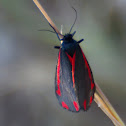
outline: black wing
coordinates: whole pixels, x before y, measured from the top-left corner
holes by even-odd
[[[95,86],[93,77],[91,69],[85,56],[79,45],[78,45],[76,49],[75,64],[74,64],[71,66],[75,68],[73,68],[74,70],[74,77],[75,85],[77,92],[79,103],[80,109],[83,109],[85,111],[89,109],[87,108],[89,108],[91,104],[93,99],[94,99]]]
[[[74,112],[78,112],[80,108],[79,106],[78,99],[75,87],[73,86],[72,71],[72,63],[71,63],[69,55],[61,48],[59,51],[58,61],[56,69],[55,82],[55,87],[56,95],[60,104],[62,107]]]

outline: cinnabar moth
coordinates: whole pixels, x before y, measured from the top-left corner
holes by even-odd
[[[60,105],[64,108],[70,111],[75,112],[79,112],[82,108],[82,110],[87,111],[91,104],[94,98],[95,88],[96,88],[95,85],[91,69],[87,60],[80,46],[78,44],[84,40],[82,39],[78,41],[74,40],[73,37],[76,32],[70,33],[76,21],[76,19],[75,19],[74,23],[71,28],[69,33],[64,35],[63,36],[62,42],[61,46],[56,46],[54,47],[59,49],[58,59],[56,68],[55,81],[55,92],[58,99]],[[52,26],[50,25],[54,30],[58,37],[59,38],[58,34]],[[75,9],[73,8],[75,10],[76,14],[76,18],[77,18],[77,13]]]
[[[56,66],[55,85],[55,89],[56,95],[59,101],[60,105],[64,108],[74,112],[78,112],[81,108],[82,109],[85,111],[89,108],[94,98],[95,86],[93,77],[92,72],[89,65],[87,60],[84,54],[77,41],[73,39],[73,34],[66,34],[63,38],[63,42],[59,50],[57,68]]]

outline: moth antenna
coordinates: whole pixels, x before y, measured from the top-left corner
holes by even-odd
[[[59,38],[59,34],[62,35],[59,33],[58,33],[55,31],[48,30],[44,29],[41,29],[37,31],[47,31],[53,33],[55,33],[60,41],[62,40]]]
[[[53,33],[55,33],[56,35],[56,32],[49,30],[45,29],[41,29],[37,31],[47,31]],[[57,33],[59,36],[59,34],[62,35],[60,33]],[[61,39],[60,38],[60,40],[61,40]]]
[[[76,13],[76,17],[74,21],[73,25],[72,25],[70,30],[69,33],[72,31],[73,26],[74,26],[77,19],[77,12],[75,8],[73,6],[72,8],[75,12]]]
[[[52,33],[56,33],[53,31],[44,29],[41,29],[37,31],[47,31]]]
[[[49,23],[49,24],[53,29],[57,36],[59,40],[60,42],[61,40],[58,34],[53,26]],[[60,32],[59,34],[61,35]]]

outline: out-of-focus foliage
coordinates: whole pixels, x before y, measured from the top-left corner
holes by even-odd
[[[0,3],[0,126],[40,126],[70,126],[97,125],[108,126],[113,125],[109,119],[101,112],[95,103],[92,106],[88,112],[72,113],[65,110],[60,107],[54,93],[54,86],[55,68],[58,50],[53,49],[53,45],[61,45],[56,36],[57,35],[47,32],[40,32],[39,29],[48,29],[52,30],[48,23],[35,5],[32,0],[13,0],[9,1],[5,0],[1,0]],[[75,13],[71,7],[72,6],[77,10],[78,16],[77,21],[73,29],[77,31],[75,38],[76,40],[85,39],[81,46],[86,55],[94,74],[94,78],[103,90],[119,114],[126,123],[126,98],[125,100],[126,92],[126,73],[125,75],[126,67],[126,4],[125,0],[98,0],[94,1],[82,0],[71,0],[67,1],[59,0],[40,0],[41,3],[51,18],[60,30],[60,26],[63,25],[63,32],[64,34],[68,32],[74,21],[75,17]]]

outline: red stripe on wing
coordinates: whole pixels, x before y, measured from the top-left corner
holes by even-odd
[[[75,70],[75,61],[76,51],[73,55],[73,57],[72,57],[66,52],[67,57],[68,55],[69,60],[72,65],[72,75],[73,85],[73,89],[75,86],[75,80],[74,76]]]
[[[72,59],[72,75],[73,85],[73,89],[75,86],[75,76],[74,78],[75,70],[75,60],[76,52],[75,52]]]
[[[91,105],[93,98],[91,95],[90,100],[90,105]]]
[[[91,91],[94,87],[94,83],[92,81],[92,77],[89,65],[88,64],[87,60],[82,50],[80,51],[82,52],[85,63],[86,66],[88,70],[88,74],[91,81]]]
[[[60,96],[61,96],[60,85],[60,50],[59,53],[57,66],[57,88],[56,93]]]
[[[72,60],[73,58],[66,52],[67,55],[71,64],[72,64]]]
[[[92,91],[95,85],[93,84],[95,83],[91,83],[91,89]]]
[[[84,105],[84,110],[86,110],[86,100],[84,100],[83,107]]]

